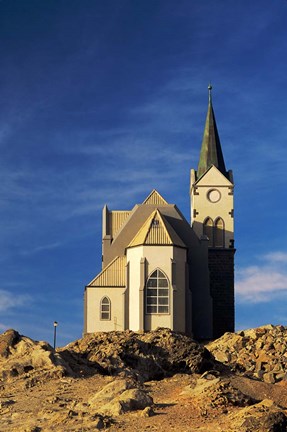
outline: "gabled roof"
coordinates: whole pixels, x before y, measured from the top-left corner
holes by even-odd
[[[99,287],[126,287],[126,273],[125,269],[126,263],[126,259],[125,255],[120,257],[117,257],[106,266],[87,286],[94,287],[98,286]]]
[[[165,205],[169,203],[160,195],[158,191],[154,189],[148,196],[144,201],[142,204],[151,205]]]
[[[215,186],[215,180],[217,186],[226,186],[230,187],[234,185],[233,184],[230,180],[230,174],[233,171],[229,171],[226,176],[220,172],[218,168],[213,165],[211,165],[207,170],[195,183],[195,185],[202,186]]]
[[[211,91],[212,87],[209,84],[209,100],[207,114],[202,143],[199,162],[197,172],[197,178],[200,178],[208,169],[212,165],[218,168],[221,173],[226,176],[227,175],[224,160],[221,146],[216,123],[215,117],[212,104],[211,95]]]
[[[182,247],[187,247],[157,208],[147,219],[142,226],[136,235],[127,247],[132,247],[142,245],[174,245]]]

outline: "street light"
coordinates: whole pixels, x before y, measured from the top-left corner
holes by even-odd
[[[56,322],[55,320],[53,326],[54,324],[54,351],[56,347],[56,331],[58,324],[57,320]]]

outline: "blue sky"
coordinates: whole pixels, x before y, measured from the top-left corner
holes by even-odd
[[[235,181],[236,267],[236,325],[239,329],[271,323],[287,325],[287,237],[286,232],[287,102],[287,0],[217,0],[48,0],[0,0],[0,331],[11,327],[33,338],[53,341],[53,320],[58,320],[58,343],[62,345],[81,336],[83,319],[82,302],[84,286],[101,270],[101,209],[106,202],[110,209],[129,209],[144,200],[154,187],[170,202],[176,203],[189,220],[189,170],[197,166],[207,107],[207,86],[210,80],[213,86],[213,103],[227,168],[233,169]]]

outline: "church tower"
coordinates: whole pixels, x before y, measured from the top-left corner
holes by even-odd
[[[199,238],[208,238],[208,259],[210,286],[210,292],[213,304],[213,337],[217,338],[227,331],[234,332],[234,256],[235,252],[234,245],[234,204],[233,193],[234,185],[232,171],[226,171],[224,159],[216,123],[212,102],[211,85],[209,85],[209,101],[198,167],[197,171],[192,168],[191,173],[190,191],[191,201],[191,225]]]

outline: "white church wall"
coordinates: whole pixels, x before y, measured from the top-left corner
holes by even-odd
[[[116,288],[98,287],[86,287],[87,307],[87,314],[86,323],[87,327],[86,329],[87,333],[102,331],[124,330],[124,294],[125,288],[121,288],[117,287]],[[102,298],[106,296],[111,300],[110,320],[102,320],[100,306]]]
[[[129,262],[130,286],[129,296],[130,300],[129,323],[129,329],[137,331],[141,328],[139,308],[144,307],[144,330],[151,330],[160,327],[167,327],[175,330],[184,332],[186,327],[185,318],[185,310],[186,270],[185,266],[186,260],[186,250],[172,246],[140,246],[127,249],[127,261]],[[145,298],[142,303],[140,298],[143,287],[141,287],[141,269],[140,265],[142,258],[146,258],[145,282],[155,269],[159,269],[165,274],[169,282],[169,312],[165,314],[150,314],[146,313]],[[175,284],[176,290],[174,293],[172,283],[173,279],[172,274],[172,260],[175,260],[176,276]]]
[[[144,246],[144,255],[147,261],[147,277],[149,277],[154,270],[159,269],[167,276],[169,282],[170,302],[170,306],[169,313],[165,314],[147,314],[145,309],[145,330],[152,330],[158,327],[164,327],[173,328],[173,321],[171,312],[172,308],[172,290],[171,283],[172,279],[171,268],[171,261],[173,257],[173,246]]]
[[[139,311],[140,301],[140,290],[141,280],[140,267],[141,259],[143,256],[143,249],[142,245],[137,247],[129,248],[127,251],[127,262],[129,262],[129,327],[131,330],[138,331],[140,328],[140,315]]]
[[[233,217],[234,199],[231,190],[233,186],[216,167],[211,167],[209,171],[196,183],[196,194],[192,193],[192,214],[194,209],[197,213],[193,220],[193,227],[199,239],[203,233],[203,224],[206,218],[210,217],[214,223],[219,216],[223,219],[224,223],[225,237],[225,247],[230,247],[230,240],[233,240],[234,236],[234,221]]]

